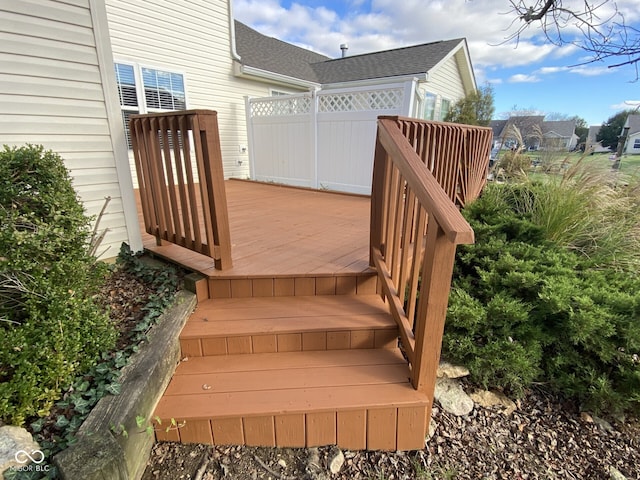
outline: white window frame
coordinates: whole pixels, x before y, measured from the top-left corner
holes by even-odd
[[[447,98],[441,97],[440,102],[439,115],[439,119],[440,121],[444,121],[444,120],[450,111],[452,107],[454,102],[451,100]],[[443,107],[445,103],[446,101],[447,107],[446,112]]]
[[[424,94],[423,105],[421,109],[422,111],[422,118],[425,120],[435,120],[436,104],[437,106],[438,95],[429,91],[425,91]]]
[[[291,95],[297,93],[301,93],[299,92],[289,92],[284,90],[276,89],[271,88],[269,91],[269,96],[273,96],[277,97],[278,96],[282,96]]]
[[[124,60],[114,59],[114,73],[115,71],[115,64],[119,64],[133,67],[136,96],[138,105],[137,110],[135,107],[120,105],[121,111],[127,111],[142,114],[161,112],[174,111],[170,109],[147,107],[146,96],[145,98],[142,70],[147,69],[164,72],[172,74],[181,75],[184,89],[185,101],[185,110],[189,109],[187,90],[186,72],[166,67],[157,66]],[[129,149],[131,149],[128,129],[128,125],[124,125]],[[123,122],[124,124],[124,115]]]
[[[640,138],[635,138],[634,140],[633,147],[631,148],[636,149],[640,149]]]

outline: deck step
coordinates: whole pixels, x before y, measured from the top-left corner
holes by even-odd
[[[423,448],[429,398],[412,388],[408,381],[409,369],[399,349],[364,349],[360,350],[308,351],[281,353],[264,353],[190,358],[179,365],[171,382],[154,413],[162,422],[155,432],[158,440],[220,444],[242,444],[260,446],[305,447],[333,444],[350,449],[410,450]],[[163,426],[171,425],[171,418],[181,427],[166,430]]]
[[[388,307],[378,295],[305,296],[215,299],[201,302],[185,326],[180,336],[180,343],[183,357],[193,357],[219,355],[300,351],[375,348],[395,348],[397,344],[397,326],[389,312]]]

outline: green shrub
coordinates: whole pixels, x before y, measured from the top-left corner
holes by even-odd
[[[521,206],[539,201],[545,186],[517,185],[489,185],[481,198],[464,211],[476,234],[476,244],[460,248],[456,261],[443,346],[445,356],[468,365],[475,380],[486,386],[499,387],[519,395],[534,382],[545,382],[557,391],[577,399],[590,409],[640,410],[640,322],[640,279],[627,271],[615,268],[595,268],[593,259],[574,249],[552,240],[547,226],[538,224],[533,212]]]
[[[88,243],[91,235],[90,222],[72,186],[70,177],[59,156],[38,146],[29,145],[21,148],[4,147],[0,154],[0,334],[5,338],[0,347],[0,414],[4,422],[22,424],[27,417],[45,415],[62,390],[76,375],[96,362],[102,352],[114,344],[116,334],[105,313],[94,304],[93,298],[107,269],[88,254]]]

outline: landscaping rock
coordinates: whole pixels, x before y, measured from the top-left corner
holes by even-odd
[[[34,441],[30,433],[24,428],[13,426],[4,426],[0,428],[0,475],[4,472],[12,467],[20,467],[32,462],[30,462],[26,456],[27,454],[38,461],[43,452],[40,452],[38,443]],[[18,452],[27,452],[24,454],[18,454]]]
[[[609,469],[609,475],[611,480],[627,480],[627,478],[619,471],[614,467],[612,465]]]
[[[448,378],[452,379],[465,377],[469,375],[470,373],[468,369],[462,366],[457,366],[447,362],[441,361],[437,370],[437,378]]]
[[[503,412],[508,416],[512,414],[517,408],[515,403],[503,394],[501,393],[483,390],[478,390],[470,394],[470,398],[477,404],[484,408],[488,408],[496,406],[500,406],[504,407]]]
[[[615,430],[611,424],[607,421],[603,419],[596,416],[593,416],[593,422],[601,428],[607,432],[611,433],[615,431]]]
[[[337,474],[342,468],[344,464],[345,460],[344,454],[341,449],[336,448],[331,457],[329,463],[329,469],[332,474]]]
[[[449,378],[438,378],[436,382],[434,397],[445,411],[454,415],[459,416],[467,415],[473,410],[474,404],[473,400],[466,394],[458,382]]]
[[[432,419],[431,418],[429,425],[427,435],[425,439],[425,446],[426,446],[428,442],[432,439],[435,434],[438,427],[438,425],[436,421]]]

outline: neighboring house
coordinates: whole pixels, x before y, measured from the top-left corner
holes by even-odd
[[[602,153],[609,152],[612,150],[607,147],[603,147],[600,141],[597,141],[597,136],[601,128],[600,124],[595,126],[590,126],[587,137],[585,148],[585,150],[589,150],[595,153]]]
[[[624,130],[628,128],[627,134],[627,138],[623,154],[624,153],[629,154],[640,154],[640,114],[630,114],[627,118],[621,134],[624,134]]]
[[[544,115],[522,115],[511,117],[507,120],[493,120],[490,124],[494,132],[494,148],[521,146],[531,150],[545,149],[560,150],[572,150],[576,147],[579,137],[575,134],[576,120],[556,121],[544,121]],[[519,132],[519,137],[515,132]]]
[[[247,107],[251,177],[258,180],[366,194],[370,193],[373,155],[376,131],[376,120],[379,115],[397,115],[434,120],[444,119],[453,103],[477,89],[466,42],[462,39],[436,42],[359,55],[330,59],[266,36],[236,22],[236,39],[243,69],[263,75],[276,75],[280,78],[298,77],[315,84],[306,94],[248,99]]]
[[[576,148],[579,138],[575,133],[576,127],[576,120],[566,120],[564,121],[542,121],[541,128],[543,136],[540,146],[546,149],[563,150],[571,151]]]
[[[318,89],[322,91],[334,89],[395,82],[399,80],[418,79],[418,92],[410,115],[431,120],[443,120],[454,103],[476,89],[476,82],[465,38],[434,42],[389,50],[333,59],[264,35],[237,21],[235,21],[236,45],[240,58],[236,63],[236,74],[245,78],[285,82],[289,82],[289,93],[295,93],[292,87]]]

